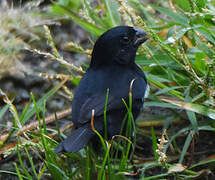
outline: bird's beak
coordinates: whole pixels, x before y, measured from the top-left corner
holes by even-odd
[[[148,38],[147,36],[147,32],[146,34],[142,29],[136,28],[133,29],[136,31],[136,39],[134,43],[135,46],[138,46],[145,42]]]

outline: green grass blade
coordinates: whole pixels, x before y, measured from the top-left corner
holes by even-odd
[[[204,160],[198,163],[191,166],[190,169],[200,166],[212,163],[215,163],[215,159],[210,159],[212,160]]]
[[[207,28],[202,27],[197,29],[196,30],[206,38],[212,43],[213,43],[214,46],[215,44],[215,37],[209,32]]]
[[[155,132],[153,126],[151,129],[152,139],[153,151],[155,159],[158,160],[159,158],[159,156],[157,152],[156,151],[158,148],[157,144],[157,140]]]
[[[165,173],[164,174],[160,174],[148,177],[143,178],[140,180],[152,180],[156,179],[156,180],[160,179],[161,180],[162,177],[165,177],[169,175],[170,174]]]
[[[33,179],[31,175],[29,173],[27,169],[26,169],[21,157],[19,146],[17,144],[17,153],[19,162],[22,169],[24,173],[29,180]]]
[[[168,86],[160,82],[155,79],[150,75],[147,75],[147,80],[151,83],[152,83],[157,86],[163,89],[166,88],[168,88]],[[182,97],[180,92],[173,89],[174,90],[169,90],[169,93],[181,99],[182,100],[185,98],[183,97]]]
[[[26,153],[31,166],[31,168],[36,179],[38,179],[38,178],[35,165],[34,164],[33,160],[26,147],[25,150]]]
[[[162,98],[160,99],[171,104],[178,106],[183,109],[195,112],[199,114],[205,115],[206,116],[214,120],[215,120],[215,110],[212,109],[208,107],[202,105],[186,102],[173,100],[165,98]]]
[[[17,175],[19,179],[19,180],[23,180],[23,176],[22,176],[16,163],[14,163],[15,168],[17,173]]]
[[[183,149],[181,153],[181,155],[178,163],[181,164],[182,164],[182,163],[184,159],[184,157],[189,147],[193,137],[193,131],[191,131],[188,135],[184,144]]]
[[[95,36],[100,36],[105,30],[102,28],[100,28],[95,25],[85,21],[80,18],[72,11],[66,7],[63,6],[58,4],[58,5],[56,4],[52,6],[52,8],[54,12],[58,12],[62,14],[68,15],[70,17],[76,22],[81,25],[84,29],[91,33],[97,35]]]
[[[133,0],[130,2],[134,5],[133,6],[140,10],[143,14],[145,18],[146,19],[148,24],[151,26],[155,25],[154,20],[150,15],[150,14],[147,9],[142,3],[142,2],[139,1],[141,0]]]
[[[192,126],[194,131],[197,132],[198,130],[198,124],[195,113],[191,111],[186,111],[190,122],[191,122]]]
[[[174,12],[169,9],[161,7],[156,6],[152,6],[152,7],[163,14],[164,14],[170,17],[175,23],[183,25],[187,25],[185,26],[189,25],[189,19],[181,14],[177,13]]]
[[[0,111],[0,121],[1,119],[4,115],[8,109],[9,108],[9,104],[6,104]]]
[[[152,102],[144,102],[144,106],[147,107],[160,107],[165,108],[178,109],[182,109],[180,107],[172,104],[160,102],[150,101]]]
[[[118,10],[117,12],[118,7],[115,1],[113,0],[103,0],[105,7],[107,15],[107,16],[109,20],[110,27],[114,27],[118,25],[120,25],[119,17]]]
[[[55,164],[49,163],[51,162],[46,162],[46,163],[49,167],[53,167],[51,168],[55,170],[53,171],[55,171],[62,175],[63,176],[58,176],[57,173],[53,175],[52,173],[52,178],[56,180],[70,180],[70,178],[66,175],[66,171],[65,171],[61,169],[60,170],[60,166]]]
[[[37,106],[38,108],[42,107],[42,106],[44,102],[45,101],[46,101],[61,88],[66,81],[67,80],[64,80],[55,87],[48,92],[37,102]],[[25,124],[27,121],[28,120],[35,114],[35,109],[36,108],[32,107],[31,108],[27,110],[27,111],[21,120],[22,124]]]
[[[86,7],[87,12],[90,18],[94,21],[95,21],[96,24],[102,27],[106,27],[107,25],[107,24],[102,18],[98,16],[98,14],[95,10],[95,9],[90,6],[90,2],[86,0],[83,1],[83,2]]]
[[[38,179],[40,180],[42,176],[47,169],[46,166],[43,166],[42,170],[41,168],[38,175]]]
[[[4,170],[0,170],[0,173],[2,173],[14,175],[18,176],[19,175],[15,172]],[[24,178],[28,180],[28,177],[24,176],[21,176]],[[17,165],[17,167],[18,167],[18,166]]]
[[[109,145],[106,151],[104,159],[102,163],[102,166],[100,170],[98,175],[98,179],[105,179],[103,180],[107,179],[105,177],[105,167],[107,160],[108,162],[110,149],[111,145],[110,147]]]
[[[104,115],[104,123],[105,133],[104,136],[106,140],[108,136],[107,125],[107,115],[106,117],[107,113],[107,108],[109,93],[109,89],[107,89],[106,97],[105,102]]]
[[[29,108],[29,107],[31,104],[31,102],[27,103],[27,104],[22,111],[21,115],[20,116],[21,121],[22,120],[24,116],[27,112]]]
[[[185,86],[172,86],[174,87],[170,87],[164,88],[156,92],[155,95],[165,94],[172,90],[178,89],[185,88]]]
[[[187,131],[189,131],[193,128],[189,127],[186,127],[180,130],[175,134],[172,136],[168,142],[168,144],[165,148],[164,152],[166,152],[168,147],[172,142],[175,138],[176,140],[176,137],[180,136],[182,134],[187,133]],[[213,128],[210,126],[199,126],[198,128],[199,132],[200,130],[207,131],[213,131],[214,133],[214,128]]]
[[[215,52],[212,48],[208,48],[207,44],[203,43],[200,39],[195,33],[194,36],[194,37],[197,44],[197,47],[205,53],[208,54],[206,55],[210,57],[209,58],[213,59],[214,57]]]
[[[90,157],[91,153],[90,152],[90,148],[87,147],[86,153],[86,157],[85,170],[85,177],[83,177],[87,180],[90,180],[91,176],[91,168],[88,167],[91,167],[91,158]]]
[[[185,0],[175,0],[174,3],[175,3],[181,8],[185,11],[189,12],[190,10],[190,3],[188,3],[193,1]]]

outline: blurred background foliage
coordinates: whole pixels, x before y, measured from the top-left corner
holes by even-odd
[[[10,109],[13,121],[13,127],[7,140],[15,135],[19,128],[23,128],[33,115],[37,114],[37,119],[45,119],[47,101],[54,93],[72,99],[73,93],[64,84],[66,80],[71,80],[73,89],[77,85],[82,75],[88,66],[93,45],[98,36],[108,29],[118,25],[127,25],[142,28],[149,34],[149,40],[138,49],[136,60],[146,74],[151,88],[150,96],[145,101],[145,110],[137,121],[137,132],[141,138],[137,139],[137,146],[143,145],[143,150],[138,149],[132,165],[126,157],[122,158],[119,165],[116,159],[108,157],[108,148],[105,153],[107,157],[98,157],[92,153],[90,147],[78,154],[67,155],[67,160],[63,157],[57,157],[53,152],[56,142],[48,138],[49,132],[60,133],[56,130],[40,126],[40,144],[28,144],[36,155],[44,164],[41,168],[37,167],[38,160],[34,163],[25,145],[11,149],[2,150],[1,154],[18,152],[18,163],[14,164],[16,176],[20,179],[51,177],[57,179],[92,179],[92,177],[98,177],[102,179],[126,178],[134,173],[138,174],[140,179],[158,179],[162,177],[183,179],[207,177],[214,171],[214,152],[209,144],[213,145],[215,120],[215,2],[208,0],[168,0],[164,1],[118,0],[64,0],[48,1],[42,0],[22,1],[2,0],[0,6],[0,79],[10,74],[16,75],[22,73],[24,82],[27,75],[39,76],[39,72],[45,72],[41,76],[46,79],[62,81],[59,85],[40,96],[38,101],[34,100],[34,95],[29,96],[28,105],[24,106],[21,112],[17,111],[17,106],[7,98],[8,93],[0,92],[6,104],[1,106],[0,119],[4,117],[5,113]],[[33,62],[32,57],[46,57],[46,62],[50,60],[61,65],[61,72],[52,69],[47,72],[45,64],[37,64],[37,71],[24,60],[27,55],[29,61]],[[151,144],[153,153],[149,155],[151,158],[148,162],[144,156],[145,152],[144,138],[148,139]],[[28,142],[36,137],[30,133],[30,137],[23,136],[21,140],[17,138],[17,142],[23,141]],[[202,158],[192,156],[195,142],[197,151],[202,153]],[[27,162],[31,164],[33,171],[29,173],[22,156],[27,157]],[[5,138],[0,144],[7,145]],[[20,154],[21,148],[26,153]],[[135,173],[134,166],[138,169]],[[200,140],[196,140],[199,134]]]

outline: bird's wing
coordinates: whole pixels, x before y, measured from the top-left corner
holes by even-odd
[[[88,98],[86,100],[82,106],[81,107],[80,111],[79,115],[80,114],[78,122],[81,123],[85,123],[91,120],[92,112],[93,108],[95,112],[94,116],[100,116],[104,113],[106,100],[106,96],[105,94],[103,95],[95,95]],[[124,107],[126,107],[125,106],[121,98],[117,98],[109,95],[108,98],[106,109],[107,112],[111,110],[112,109],[120,109]]]

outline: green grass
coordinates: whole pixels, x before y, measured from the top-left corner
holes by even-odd
[[[14,119],[14,127],[6,140],[0,143],[2,147],[8,144],[8,140],[12,139],[21,126],[25,125],[32,116],[36,116],[39,124],[39,135],[32,132],[25,133],[21,138],[17,137],[17,145],[4,152],[5,157],[13,152],[17,153],[18,163],[14,163],[14,172],[0,170],[0,173],[10,173],[15,175],[20,179],[40,179],[47,175],[53,179],[127,179],[126,175],[131,176],[136,167],[140,173],[140,179],[159,179],[172,178],[185,179],[199,177],[206,171],[214,171],[215,159],[194,160],[189,166],[185,166],[192,152],[192,144],[198,134],[204,132],[214,133],[215,107],[215,24],[214,11],[215,5],[214,1],[194,0],[158,1],[154,3],[144,4],[137,0],[121,1],[103,0],[93,6],[87,1],[59,0],[50,6],[48,13],[55,18],[68,18],[78,24],[85,30],[89,32],[93,40],[108,29],[123,23],[127,25],[137,26],[145,30],[149,35],[150,39],[139,49],[136,61],[145,73],[151,87],[150,95],[146,101],[145,107],[158,107],[164,109],[171,109],[171,114],[155,117],[158,122],[163,118],[163,130],[155,125],[147,135],[151,138],[154,157],[150,162],[140,161],[141,157],[130,160],[129,151],[136,142],[136,136],[132,145],[128,134],[128,139],[117,137],[107,143],[106,138],[97,133],[104,147],[100,155],[94,153],[92,148],[88,147],[78,153],[62,156],[56,155],[53,151],[58,143],[50,136],[50,133],[61,134],[56,130],[50,129],[44,124],[46,109],[46,101],[62,87],[66,80],[58,85],[38,100],[31,93],[31,98],[21,114],[17,112],[16,108],[3,92],[0,93],[5,97],[5,105],[0,111],[0,119],[4,117],[5,112],[9,109]],[[66,68],[70,68],[78,73],[82,74],[84,70],[67,63],[59,54],[48,27],[45,27],[44,37],[52,49],[51,54],[36,51],[40,54],[44,54],[60,63]],[[129,105],[125,104],[128,111],[128,133],[133,126],[135,131],[146,136],[145,128],[140,125],[146,123],[143,116],[139,123],[139,128],[135,129],[131,109],[132,105],[130,97]],[[74,52],[89,54],[89,50],[84,48],[72,42]],[[121,159],[111,156],[109,152],[116,148],[123,149]],[[41,167],[37,166],[37,162],[32,154],[41,160]],[[78,84],[78,78],[71,74],[74,82]],[[29,172],[26,162],[33,169]],[[174,122],[175,119],[180,119],[183,123]],[[166,135],[161,136],[160,133],[167,131]],[[176,164],[180,164],[182,168],[178,168]],[[152,125],[153,121],[148,120]],[[156,174],[151,175],[154,171]],[[174,156],[174,160],[170,159]]]

